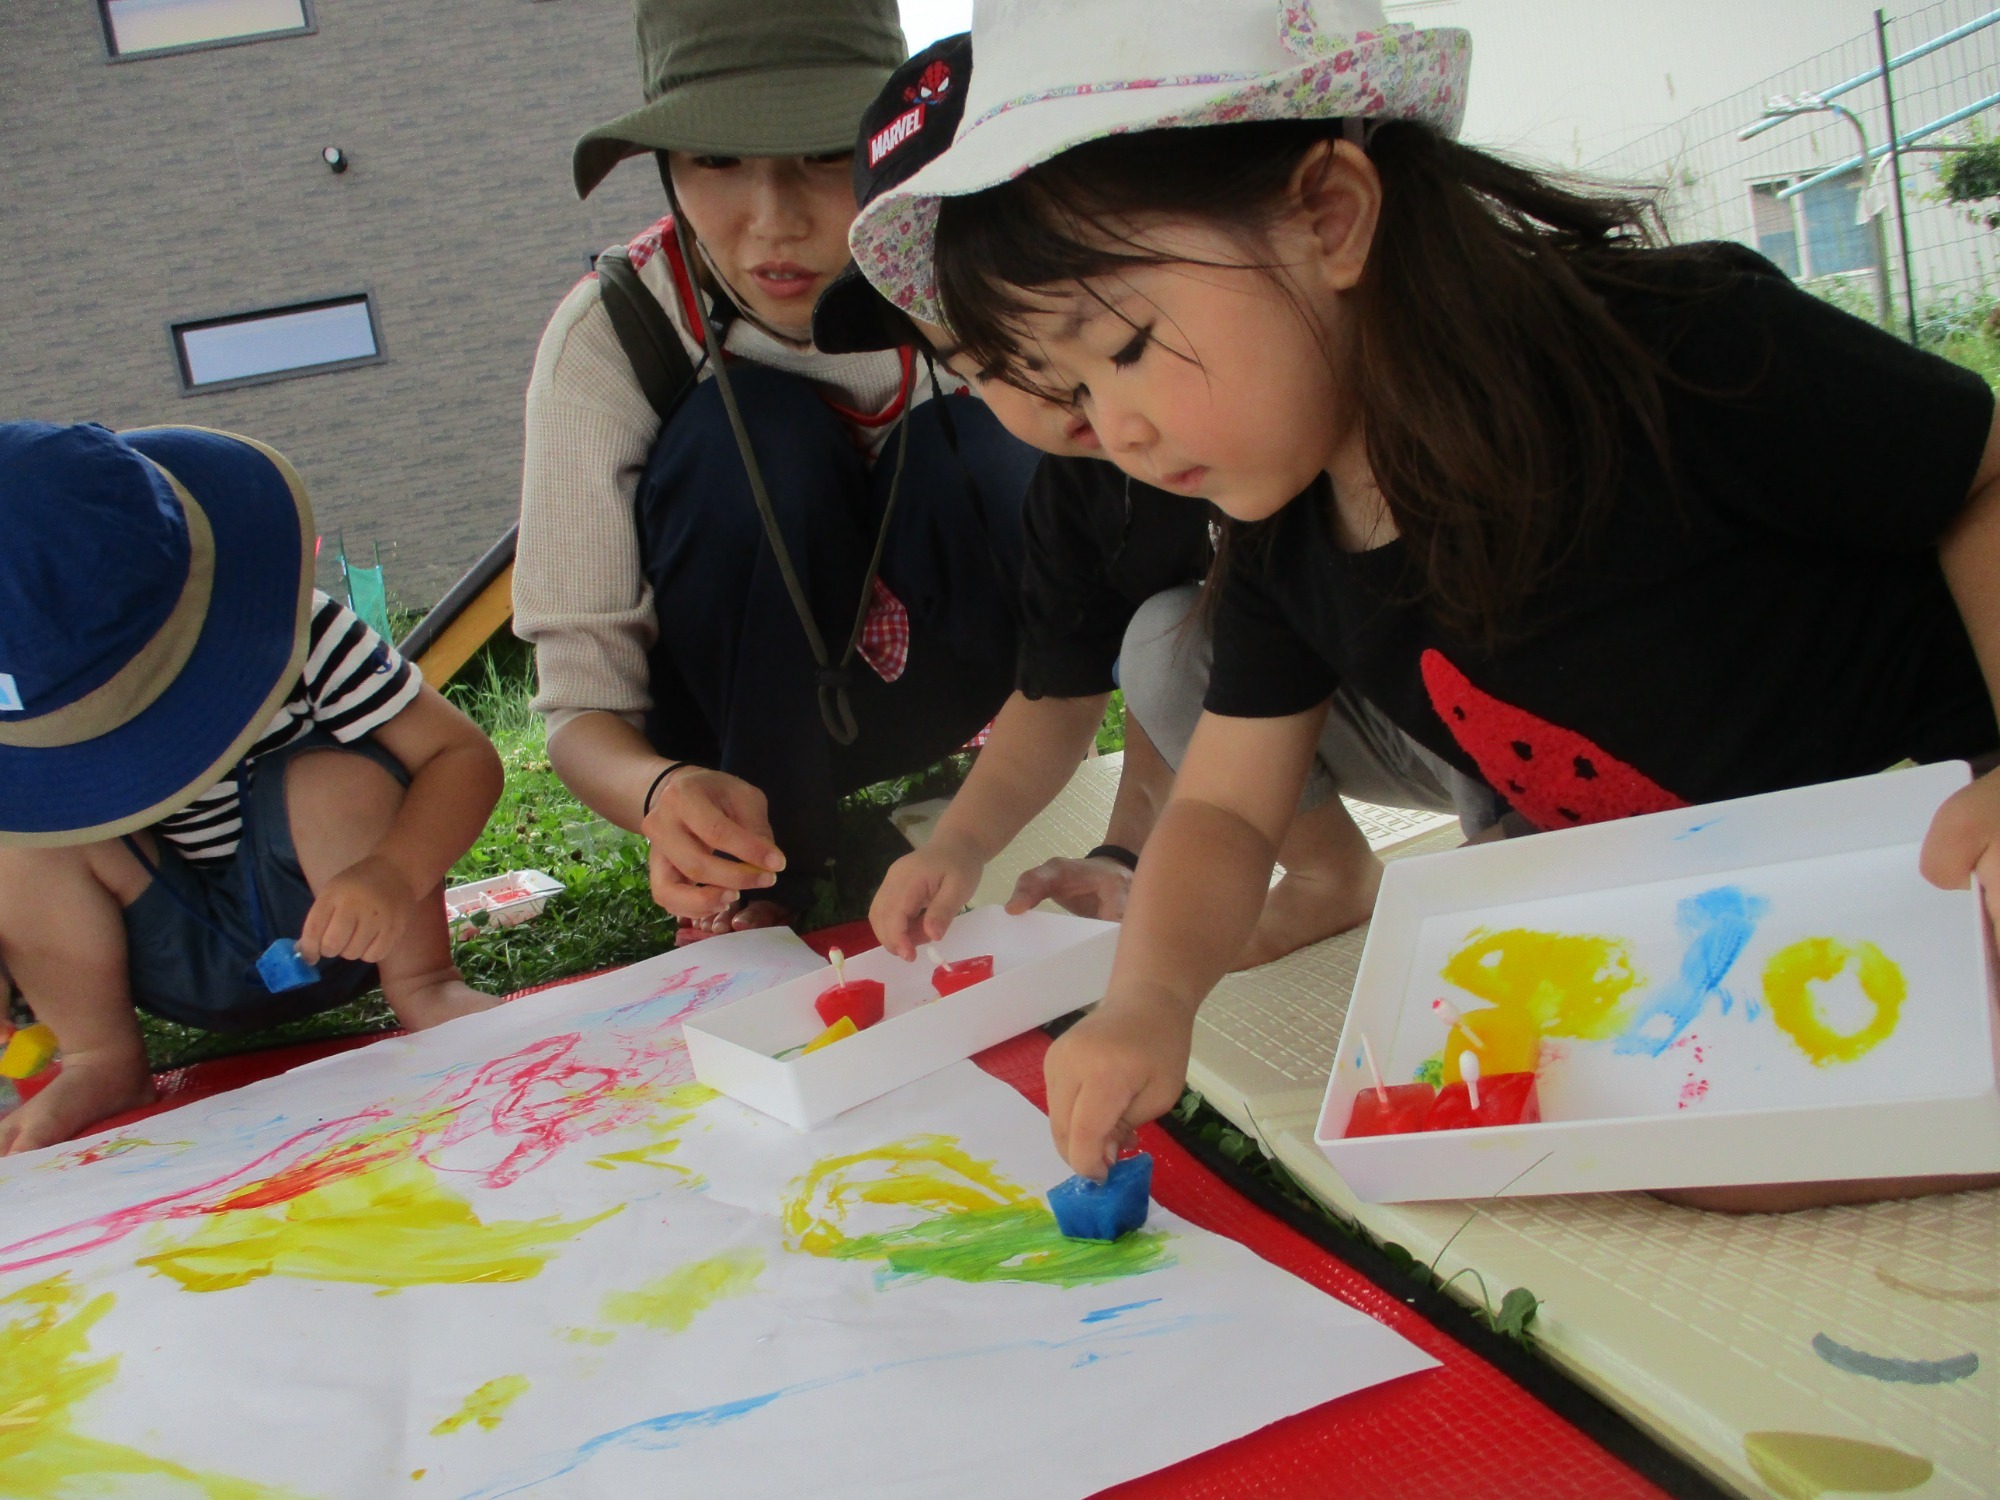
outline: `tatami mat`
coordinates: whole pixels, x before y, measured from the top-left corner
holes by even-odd
[[[1350,1194],[1311,1139],[1365,934],[1359,930],[1222,983],[1198,1020],[1189,1081],[1289,1167],[1316,1195],[1381,1239],[1398,1243],[1447,1274],[1476,1271],[1495,1301],[1510,1287],[1526,1286],[1543,1300],[1535,1331],[1545,1354],[1676,1450],[1745,1494],[1790,1500],[1858,1493],[1989,1500],[2000,1495],[2000,1191],[1780,1216],[1733,1218],[1671,1207],[1640,1194],[1401,1205],[1363,1205]],[[1020,870],[1099,842],[1117,781],[1117,757],[1086,763],[1061,798],[989,867],[978,901],[1004,900]],[[1389,858],[1452,847],[1456,829],[1434,827],[1410,842],[1375,839]],[[1456,1288],[1476,1300],[1479,1287],[1468,1273]]]

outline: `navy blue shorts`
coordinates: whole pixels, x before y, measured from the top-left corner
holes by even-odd
[[[344,1003],[377,986],[376,966],[343,958],[322,958],[319,983],[282,993],[270,993],[254,970],[254,959],[274,937],[298,937],[314,899],[292,843],[284,773],[292,758],[309,753],[353,753],[378,763],[407,788],[409,775],[395,757],[368,738],[345,745],[316,729],[293,743],[256,759],[239,777],[244,829],[236,853],[222,864],[192,865],[166,839],[154,838],[158,877],[124,911],[131,993],[136,1006],[164,1019],[217,1032],[254,1030],[295,1020]],[[260,939],[248,885],[254,879],[267,933]],[[196,920],[181,903],[204,915],[212,927]]]

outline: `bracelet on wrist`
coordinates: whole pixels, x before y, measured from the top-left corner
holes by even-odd
[[[1135,852],[1125,847],[1113,844],[1103,844],[1091,849],[1085,859],[1105,858],[1122,865],[1130,871],[1135,871],[1140,858]]]
[[[697,767],[697,763],[689,760],[680,760],[662,769],[653,779],[649,786],[642,803],[642,819],[649,815],[659,789],[663,786],[670,777],[678,771],[692,767]]]

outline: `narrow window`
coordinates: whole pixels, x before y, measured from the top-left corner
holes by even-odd
[[[175,324],[171,329],[182,387],[189,392],[259,383],[379,361],[383,357],[371,298],[365,293],[335,299]]]
[[[108,52],[115,59],[261,40],[279,36],[309,33],[314,27],[307,0],[98,0]]]
[[[1860,200],[1865,185],[1862,169],[1858,168],[1813,186],[1799,195],[1805,229],[1809,275],[1816,276],[1875,269],[1877,263],[1874,226],[1860,216]]]
[[[1801,272],[1797,227],[1791,202],[1777,196],[1789,183],[1789,178],[1751,184],[1753,229],[1758,250],[1792,277],[1797,278]]]

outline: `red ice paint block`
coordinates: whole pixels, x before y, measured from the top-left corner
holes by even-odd
[[[1537,1123],[1540,1119],[1534,1072],[1515,1072],[1484,1077],[1478,1080],[1478,1108],[1473,1109],[1464,1082],[1449,1084],[1440,1090],[1421,1128],[1431,1131]]]
[[[1386,1103],[1373,1087],[1365,1087],[1355,1098],[1344,1136],[1350,1138],[1422,1131],[1437,1094],[1430,1084],[1418,1082],[1385,1087]]]
[[[931,981],[940,998],[993,977],[994,961],[992,955],[981,955],[939,965],[934,968]]]
[[[858,1030],[864,1030],[881,1021],[884,1015],[885,989],[881,981],[858,979],[835,985],[820,993],[814,1007],[823,1021],[830,1027],[843,1017],[850,1019]]]

